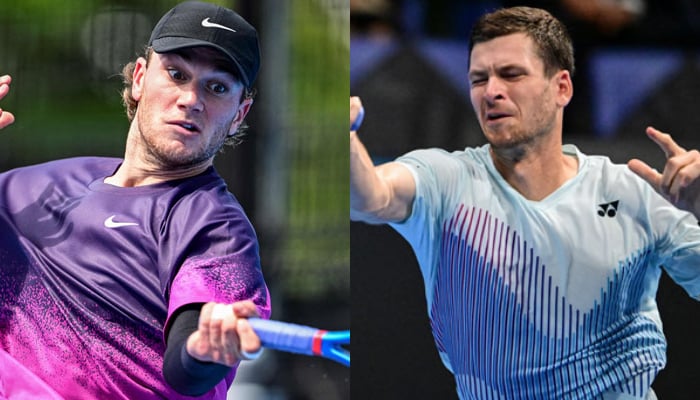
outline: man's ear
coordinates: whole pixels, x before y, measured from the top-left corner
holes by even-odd
[[[554,75],[553,79],[554,79],[553,84],[557,86],[556,91],[556,101],[559,106],[564,107],[570,102],[574,94],[574,85],[571,79],[571,74],[566,70],[560,70]]]
[[[573,96],[573,84],[571,76],[569,71],[565,70],[561,70],[556,74],[557,80],[557,89],[558,87],[557,98],[558,102],[562,107],[567,106]]]
[[[246,98],[239,104],[237,112],[233,121],[232,122],[231,127],[229,131],[229,136],[235,135],[238,129],[243,122],[245,118],[250,110],[253,103],[253,98]]]
[[[142,96],[144,79],[145,74],[147,67],[147,62],[145,58],[139,57],[136,62],[132,76],[132,91],[131,95],[134,100],[138,102]]]

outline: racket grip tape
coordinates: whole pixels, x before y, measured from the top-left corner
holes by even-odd
[[[307,355],[321,355],[322,351],[322,341],[325,331],[316,328],[278,321],[251,318],[248,321],[253,329],[260,339],[262,346],[271,349]]]

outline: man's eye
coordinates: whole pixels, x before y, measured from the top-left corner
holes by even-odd
[[[228,88],[224,85],[220,83],[212,83],[208,85],[210,91],[217,94],[223,94],[228,92]]]
[[[176,69],[168,69],[168,73],[172,79],[180,81],[183,80],[185,80],[185,75],[180,71]]]
[[[511,79],[516,79],[524,75],[522,72],[507,72],[509,73],[504,73],[503,76],[504,79],[508,79],[513,80]]]

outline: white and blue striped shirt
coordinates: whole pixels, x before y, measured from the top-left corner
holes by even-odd
[[[407,166],[414,176],[417,188],[411,216],[405,222],[391,225],[409,241],[416,255],[423,275],[432,330],[442,361],[455,376],[460,399],[644,399],[658,371],[664,367],[666,346],[655,298],[662,267],[694,298],[700,297],[700,228],[695,217],[672,206],[624,165],[615,165],[606,157],[586,156],[572,146],[565,146],[563,151],[579,159],[579,173],[542,201],[528,201],[510,186],[495,169],[487,146],[450,153],[436,149],[414,151],[396,160]]]

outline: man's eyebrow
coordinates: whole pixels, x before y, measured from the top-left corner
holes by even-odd
[[[476,77],[480,77],[484,76],[488,74],[486,70],[484,69],[475,69],[468,71],[467,75],[469,79],[472,79]]]
[[[516,64],[507,64],[497,68],[497,71],[505,72],[516,71],[525,71],[526,67]]]
[[[229,75],[234,81],[242,82],[238,72],[229,60],[222,56],[216,56],[209,59],[211,61],[200,61],[203,59],[198,56],[197,52],[190,49],[182,49],[171,52],[164,53],[165,57],[174,56],[188,63],[210,63],[215,71]]]
[[[524,71],[528,69],[524,66],[519,64],[501,64],[503,65],[498,65],[494,67],[495,72],[498,73],[513,71]],[[476,68],[469,71],[468,74],[469,76],[476,75],[483,75],[488,74],[487,68],[479,69],[481,68]]]

